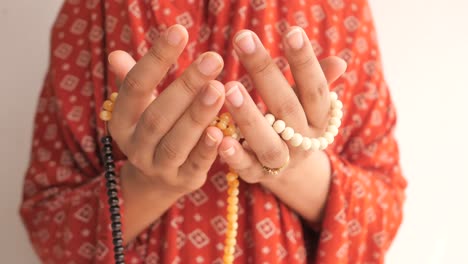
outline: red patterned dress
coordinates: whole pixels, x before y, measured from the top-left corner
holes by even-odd
[[[158,87],[159,91],[172,81],[202,52],[213,50],[222,55],[225,61],[225,68],[218,80],[225,82],[238,79],[247,87],[260,106],[264,108],[251,80],[233,55],[232,38],[238,30],[247,28],[256,32],[286,77],[292,82],[291,74],[279,43],[283,32],[292,24],[305,28],[319,59],[336,54],[348,62],[348,72],[331,87],[338,93],[344,104],[343,124],[334,144],[327,151],[332,165],[332,182],[324,219],[318,232],[303,224],[299,216],[261,186],[241,183],[238,245],[235,254],[235,263],[382,263],[386,252],[400,225],[406,182],[400,171],[398,149],[393,133],[396,120],[395,111],[383,76],[375,32],[368,4],[365,0],[143,0],[66,0],[52,30],[50,66],[38,103],[31,159],[24,183],[24,192],[21,213],[36,253],[44,263],[111,263],[113,256],[102,161],[99,154],[102,146],[99,139],[103,134],[103,123],[96,120],[107,89],[116,90],[115,78],[108,70],[107,54],[116,49],[128,51],[137,59],[143,56],[159,32],[178,22],[189,30],[190,40],[186,49],[163,83]],[[211,170],[207,181],[202,188],[180,199],[158,220],[141,233],[126,249],[126,263],[221,263],[226,222],[225,215],[227,185],[225,180],[226,166],[217,160]],[[120,165],[125,157],[119,155]]]

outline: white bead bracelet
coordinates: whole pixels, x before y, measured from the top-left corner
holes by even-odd
[[[338,133],[338,129],[341,124],[341,119],[343,115],[342,109],[344,104],[338,99],[336,92],[330,92],[331,110],[331,117],[329,121],[328,126],[326,130],[323,135],[317,138],[312,138],[306,137],[294,131],[294,128],[288,127],[284,121],[280,119],[276,120],[275,116],[271,114],[266,114],[265,117],[268,123],[272,126],[276,133],[278,133],[284,141],[289,141],[293,147],[297,147],[301,146],[306,151],[310,150],[314,151],[327,149],[328,145],[333,143],[335,137]]]

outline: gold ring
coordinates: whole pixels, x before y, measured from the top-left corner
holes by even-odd
[[[281,167],[277,168],[272,168],[262,165],[263,170],[267,173],[271,175],[278,175],[288,164],[290,159],[289,154],[286,161]]]

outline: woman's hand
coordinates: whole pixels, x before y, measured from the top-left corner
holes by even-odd
[[[260,182],[269,188],[278,190],[273,192],[294,209],[311,220],[317,218],[317,212],[311,209],[310,203],[320,203],[316,208],[321,208],[325,202],[329,184],[330,172],[328,157],[321,151],[313,153],[286,144],[268,123],[242,84],[238,82],[231,82],[225,85],[226,93],[226,104],[234,119],[248,143],[247,149],[231,138],[225,138],[220,147],[220,154],[229,165],[236,170],[244,180],[251,183]],[[252,31],[240,31],[235,38],[235,48],[240,60],[250,75],[257,90],[263,99],[268,109],[276,118],[285,121],[286,125],[305,136],[312,137],[318,137],[324,132],[328,123],[330,104],[328,85],[342,75],[346,68],[346,62],[333,56],[319,62],[316,57],[306,34],[300,27],[293,27],[285,35],[283,42],[285,49],[285,53],[295,80],[295,90],[291,89],[290,85],[272,59],[257,36]],[[289,163],[279,176],[272,176],[264,171],[263,166],[271,168],[280,168],[287,163],[289,158]],[[306,197],[308,192],[317,196],[310,199],[305,197],[301,200],[301,191]],[[311,192],[312,185],[315,189]]]
[[[148,188],[154,187],[158,189],[183,195],[202,186],[206,179],[208,171],[217,156],[217,149],[223,135],[219,129],[213,127],[207,128],[219,111],[224,102],[224,85],[214,80],[223,68],[223,60],[218,54],[210,52],[203,54],[176,80],[171,84],[155,99],[154,90],[166,74],[170,66],[176,62],[187,42],[188,34],[184,27],[176,24],[159,37],[145,56],[137,64],[128,53],[121,51],[114,52],[108,57],[112,70],[122,82],[109,127],[110,132],[124,154],[128,157],[128,161],[122,170],[123,181],[130,179],[139,181]]]

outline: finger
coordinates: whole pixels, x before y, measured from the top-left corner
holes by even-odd
[[[218,147],[221,142],[223,138],[223,132],[219,129],[215,127],[208,127],[204,135],[192,151],[188,157],[186,161],[180,168],[178,174],[181,178],[186,184],[190,182],[191,190],[196,189],[204,183],[202,182],[193,181],[193,179],[199,179],[198,175],[206,175],[217,157],[218,153]]]
[[[110,69],[115,75],[116,79],[116,83],[119,88],[121,84],[122,84],[122,82],[125,78],[125,77],[135,65],[136,61],[133,59],[131,55],[124,51],[117,50],[109,54],[109,57],[108,57]]]
[[[296,85],[296,91],[298,92],[300,100],[305,111],[309,124],[318,128],[323,128],[326,124],[330,105],[327,80],[324,74],[311,45],[305,32],[299,27],[292,27],[285,35],[283,40],[285,48],[285,53],[291,69]]]
[[[152,95],[156,87],[166,74],[171,65],[175,63],[186,44],[188,39],[188,34],[185,28],[180,25],[174,25],[168,29],[166,33],[161,35],[143,58],[129,71],[124,80],[120,90],[113,114],[115,121],[114,130],[127,132],[130,128],[134,128],[142,113],[153,99]],[[120,68],[119,75],[123,75],[124,71]]]
[[[235,44],[234,46],[242,64],[250,75],[259,93],[271,112],[276,116],[286,121],[291,126],[300,130],[306,129],[307,121],[306,117],[299,100],[292,89],[290,85],[283,75],[266,50],[257,36],[252,31],[244,30],[237,34],[235,38]]]
[[[342,59],[338,57],[334,56],[331,56],[324,59],[319,62],[328,84],[329,85],[336,81],[337,79],[343,75],[346,70],[347,67],[347,63]]]
[[[224,102],[224,87],[219,81],[210,81],[203,91],[175,124],[172,128],[161,140],[157,146],[154,161],[156,167],[179,167],[185,162],[189,154],[198,142],[204,131],[216,117]]]
[[[219,147],[219,154],[228,165],[238,173],[243,180],[249,183],[256,183],[260,181],[265,175],[262,166],[253,153],[247,151],[242,147],[238,141],[230,137],[225,137],[222,141]]]
[[[238,82],[230,82],[225,85],[226,93],[226,105],[236,124],[240,129],[247,142],[263,165],[274,168],[282,165],[289,155],[287,147],[285,143],[272,128],[268,123],[242,84]]]
[[[343,75],[346,70],[347,66],[346,62],[342,59],[336,56],[331,56],[326,58],[319,61],[322,70],[324,74],[327,81],[328,85],[330,85]],[[294,85],[293,88],[294,89],[296,94],[299,95]]]
[[[216,77],[220,72],[223,66],[222,58],[217,54],[212,52],[208,52],[203,54],[177,79],[164,90],[147,108],[141,116],[131,140],[131,143],[137,145],[139,148],[152,151],[153,155],[150,155],[151,161],[155,155],[155,148],[163,136],[173,127],[176,122],[186,111],[203,88],[207,86],[208,82]],[[218,108],[221,103],[217,102],[213,108]],[[222,92],[222,96],[224,96],[224,92],[221,88]],[[203,129],[210,123],[208,122]]]

